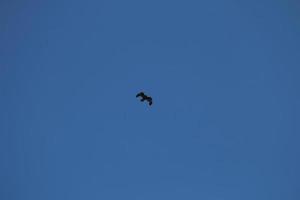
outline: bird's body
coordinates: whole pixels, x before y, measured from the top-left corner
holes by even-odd
[[[152,99],[152,97],[145,95],[144,92],[141,92],[137,94],[136,97],[138,97],[136,98],[141,97],[140,101],[142,102],[146,100],[146,102],[147,100],[150,106],[151,106],[153,102]]]

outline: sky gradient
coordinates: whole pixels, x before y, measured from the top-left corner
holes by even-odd
[[[37,1],[4,0],[0,2],[0,200],[7,200],[164,200],[168,199],[177,200],[300,200],[300,194],[300,135],[300,3],[294,0],[212,1],[171,1],[167,0],[141,1],[102,0],[72,1],[67,0]],[[134,96],[142,90],[153,97],[153,107],[138,101]]]

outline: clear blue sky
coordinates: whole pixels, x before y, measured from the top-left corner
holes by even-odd
[[[147,1],[95,0],[79,1],[59,0],[39,1],[3,0],[0,6],[0,200],[7,200],[168,200],[300,200],[300,135],[300,68],[300,4],[295,0],[263,0],[241,1],[234,0],[196,1],[157,0]],[[146,106],[134,97],[141,89],[154,98],[153,107]]]

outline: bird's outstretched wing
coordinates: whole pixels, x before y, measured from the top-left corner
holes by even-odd
[[[136,97],[145,96],[144,92],[141,92],[137,94]]]
[[[150,97],[148,97],[147,100],[148,101],[150,106],[153,104],[152,98]]]

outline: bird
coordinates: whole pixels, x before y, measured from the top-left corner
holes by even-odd
[[[148,104],[151,106],[153,104],[152,97],[145,95],[145,93],[143,92],[141,92],[137,94],[136,97],[136,98],[141,97],[140,101],[142,102],[146,100],[147,102],[148,100]]]

